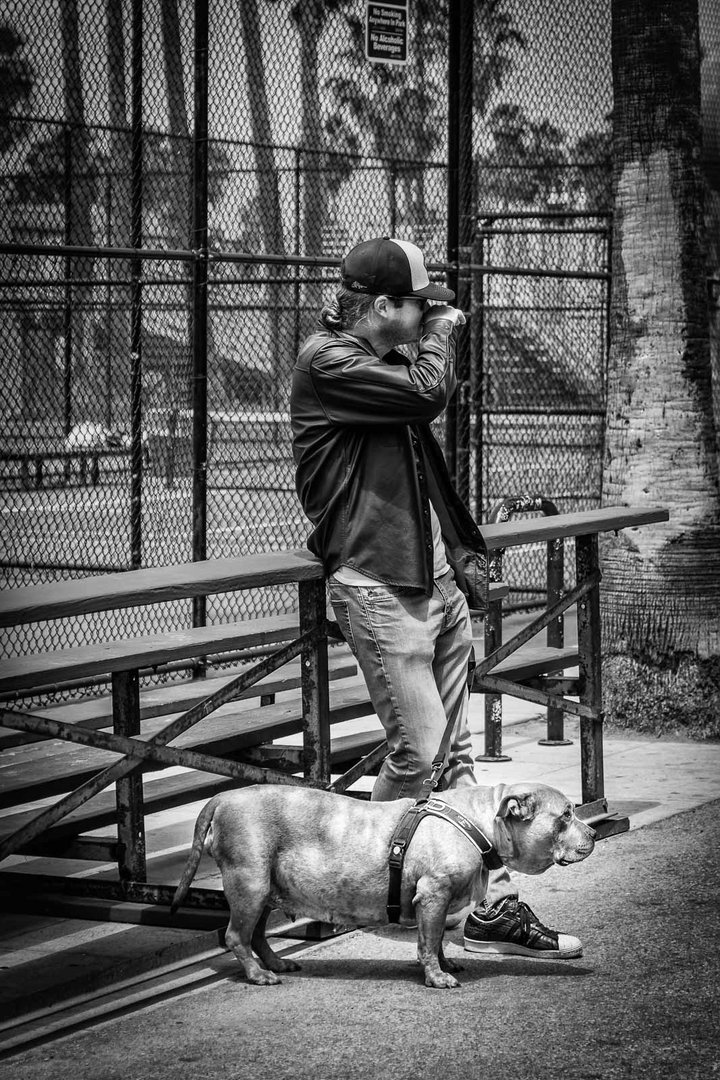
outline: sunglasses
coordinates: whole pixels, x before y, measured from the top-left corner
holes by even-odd
[[[395,301],[405,301],[409,300],[420,304],[420,305],[423,310],[431,304],[427,299],[416,296],[394,296],[389,298]]]

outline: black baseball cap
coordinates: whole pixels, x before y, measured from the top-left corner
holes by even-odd
[[[453,300],[455,296],[454,292],[442,286],[430,282],[422,253],[416,245],[406,241],[385,237],[365,241],[352,248],[343,259],[341,266],[341,274],[344,287],[354,292],[397,297],[417,297],[446,302]]]

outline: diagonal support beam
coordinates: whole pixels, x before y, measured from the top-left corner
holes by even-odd
[[[504,678],[486,674],[475,688],[481,692],[488,691],[494,693],[507,695],[515,697],[548,707],[556,707],[566,712],[582,717],[593,719],[597,719],[597,712],[591,706],[544,691],[531,688]]]
[[[2,721],[7,716],[12,716],[19,729],[85,746],[122,754],[124,760],[132,759],[133,765],[138,766],[145,762],[152,762],[167,767],[181,766],[240,780],[248,779],[254,782],[280,782],[280,776],[287,782],[287,775],[249,765],[245,765],[193,750],[156,745],[138,738],[127,737],[104,731],[83,729],[75,725],[42,717],[27,716],[18,721],[18,714],[2,712]],[[297,784],[306,783],[298,777]],[[257,775],[249,775],[254,770]]]
[[[562,597],[553,605],[492,653],[476,663],[474,675],[475,679],[486,676],[497,665],[515,652],[581,599],[597,587],[601,579],[600,571],[596,571]]]
[[[342,794],[358,779],[363,776],[382,763],[389,751],[387,742],[383,741],[329,786],[328,790],[334,793]]]

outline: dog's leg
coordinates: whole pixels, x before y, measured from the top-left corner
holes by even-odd
[[[442,943],[446,916],[450,898],[435,894],[433,890],[423,891],[419,882],[415,903],[418,927],[418,959],[425,971],[425,985],[434,988],[457,988],[460,984],[449,969],[456,969],[453,964],[447,961],[443,954]]]
[[[438,959],[441,969],[446,972],[456,973],[464,970],[463,965],[455,961],[448,958],[444,953],[442,942],[441,943],[438,955]]]
[[[231,915],[225,937],[226,946],[231,949],[242,966],[249,982],[259,985],[273,985],[282,982],[272,970],[267,970],[258,963],[252,951],[257,926],[263,918],[267,918],[265,912],[269,890],[267,886],[248,886],[245,873],[227,872],[223,872],[223,888],[230,907]],[[264,923],[259,936],[264,940]]]
[[[271,948],[265,936],[265,930],[268,917],[272,909],[266,905],[253,931],[251,944],[254,951],[262,963],[269,971],[277,973],[292,972],[301,970],[301,966],[292,960],[280,957]]]

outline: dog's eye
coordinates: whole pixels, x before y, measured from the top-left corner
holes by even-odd
[[[567,806],[564,812],[563,817],[567,821],[571,820],[573,814],[573,810],[571,806]]]

